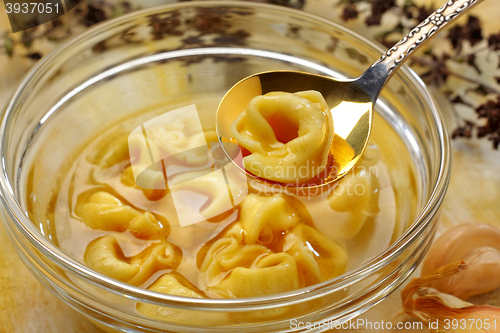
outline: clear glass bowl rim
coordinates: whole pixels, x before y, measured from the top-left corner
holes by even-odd
[[[46,239],[26,215],[14,193],[13,187],[8,178],[6,167],[7,137],[6,129],[14,111],[23,100],[38,77],[57,60],[57,57],[75,45],[114,27],[139,18],[187,7],[219,6],[275,10],[303,17],[328,25],[361,42],[383,53],[386,51],[381,45],[339,24],[309,13],[276,5],[239,1],[190,1],[159,6],[134,12],[98,24],[59,45],[56,49],[42,59],[28,72],[6,107],[0,127],[0,185],[1,197],[5,210],[22,234],[36,248],[60,267],[86,279],[91,283],[140,301],[157,304],[161,303],[180,308],[188,306],[192,309],[215,309],[234,310],[265,309],[277,304],[281,306],[299,303],[306,294],[308,299],[317,298],[346,287],[360,280],[365,276],[389,264],[403,251],[414,243],[420,233],[430,226],[434,216],[438,213],[449,183],[451,165],[450,145],[443,121],[433,99],[420,78],[412,70],[404,66],[398,71],[411,80],[430,107],[439,143],[439,171],[428,200],[411,226],[392,244],[384,252],[358,268],[334,279],[308,287],[284,293],[262,297],[229,299],[196,299],[159,293],[118,281],[98,273],[68,256]]]

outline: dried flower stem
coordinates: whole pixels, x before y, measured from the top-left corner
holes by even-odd
[[[454,76],[465,81],[482,85],[485,89],[492,93],[496,94],[500,94],[500,89],[491,85],[487,83],[474,78],[471,78],[461,74],[452,71],[447,68],[439,68],[440,72],[447,75]],[[413,62],[430,68],[437,69],[437,63],[431,60],[420,57],[415,56],[411,58]]]

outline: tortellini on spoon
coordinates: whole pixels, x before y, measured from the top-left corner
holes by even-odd
[[[320,93],[316,91],[303,91],[295,93],[273,92],[253,98],[246,109],[231,125],[231,132],[239,145],[251,153],[243,159],[245,169],[259,177],[283,183],[303,183],[326,171],[329,158],[329,152],[334,137],[333,120],[328,105]]]

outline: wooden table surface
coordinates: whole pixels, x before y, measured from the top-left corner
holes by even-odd
[[[18,257],[6,234],[3,224],[0,228],[0,243],[3,247],[0,256],[0,333],[32,333],[102,332],[81,315],[62,302],[43,287],[28,271]],[[488,141],[453,141],[453,166],[452,177],[448,193],[444,204],[439,233],[452,226],[469,222],[480,222],[489,223],[500,227],[500,151],[493,151]],[[34,62],[27,59],[11,59],[0,53],[0,105],[4,105],[26,71]],[[385,300],[362,316],[372,321],[394,320],[394,314],[401,312],[399,291],[396,291]],[[304,10],[338,21],[338,13],[334,12],[333,5],[337,0],[309,0]],[[491,11],[491,6],[499,6],[495,1],[489,0],[474,10],[475,14],[485,18],[488,23],[487,31],[499,31],[500,23],[496,16],[497,9]],[[0,4],[0,34],[9,29],[7,17]],[[157,5],[163,1],[140,1],[142,7]],[[451,115],[446,113],[446,107],[443,107],[444,116],[448,124],[453,124]],[[352,28],[363,31],[362,27],[353,26]],[[438,92],[435,98],[442,100]],[[419,2],[432,2],[425,0],[420,0]]]

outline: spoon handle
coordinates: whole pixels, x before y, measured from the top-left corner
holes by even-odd
[[[449,0],[442,6],[417,26],[407,35],[391,48],[378,60],[357,80],[359,84],[363,85],[370,94],[373,100],[376,100],[380,91],[387,81],[398,68],[405,62],[412,52],[418,48],[437,32],[438,32],[451,22],[457,19],[469,9],[484,0]]]

